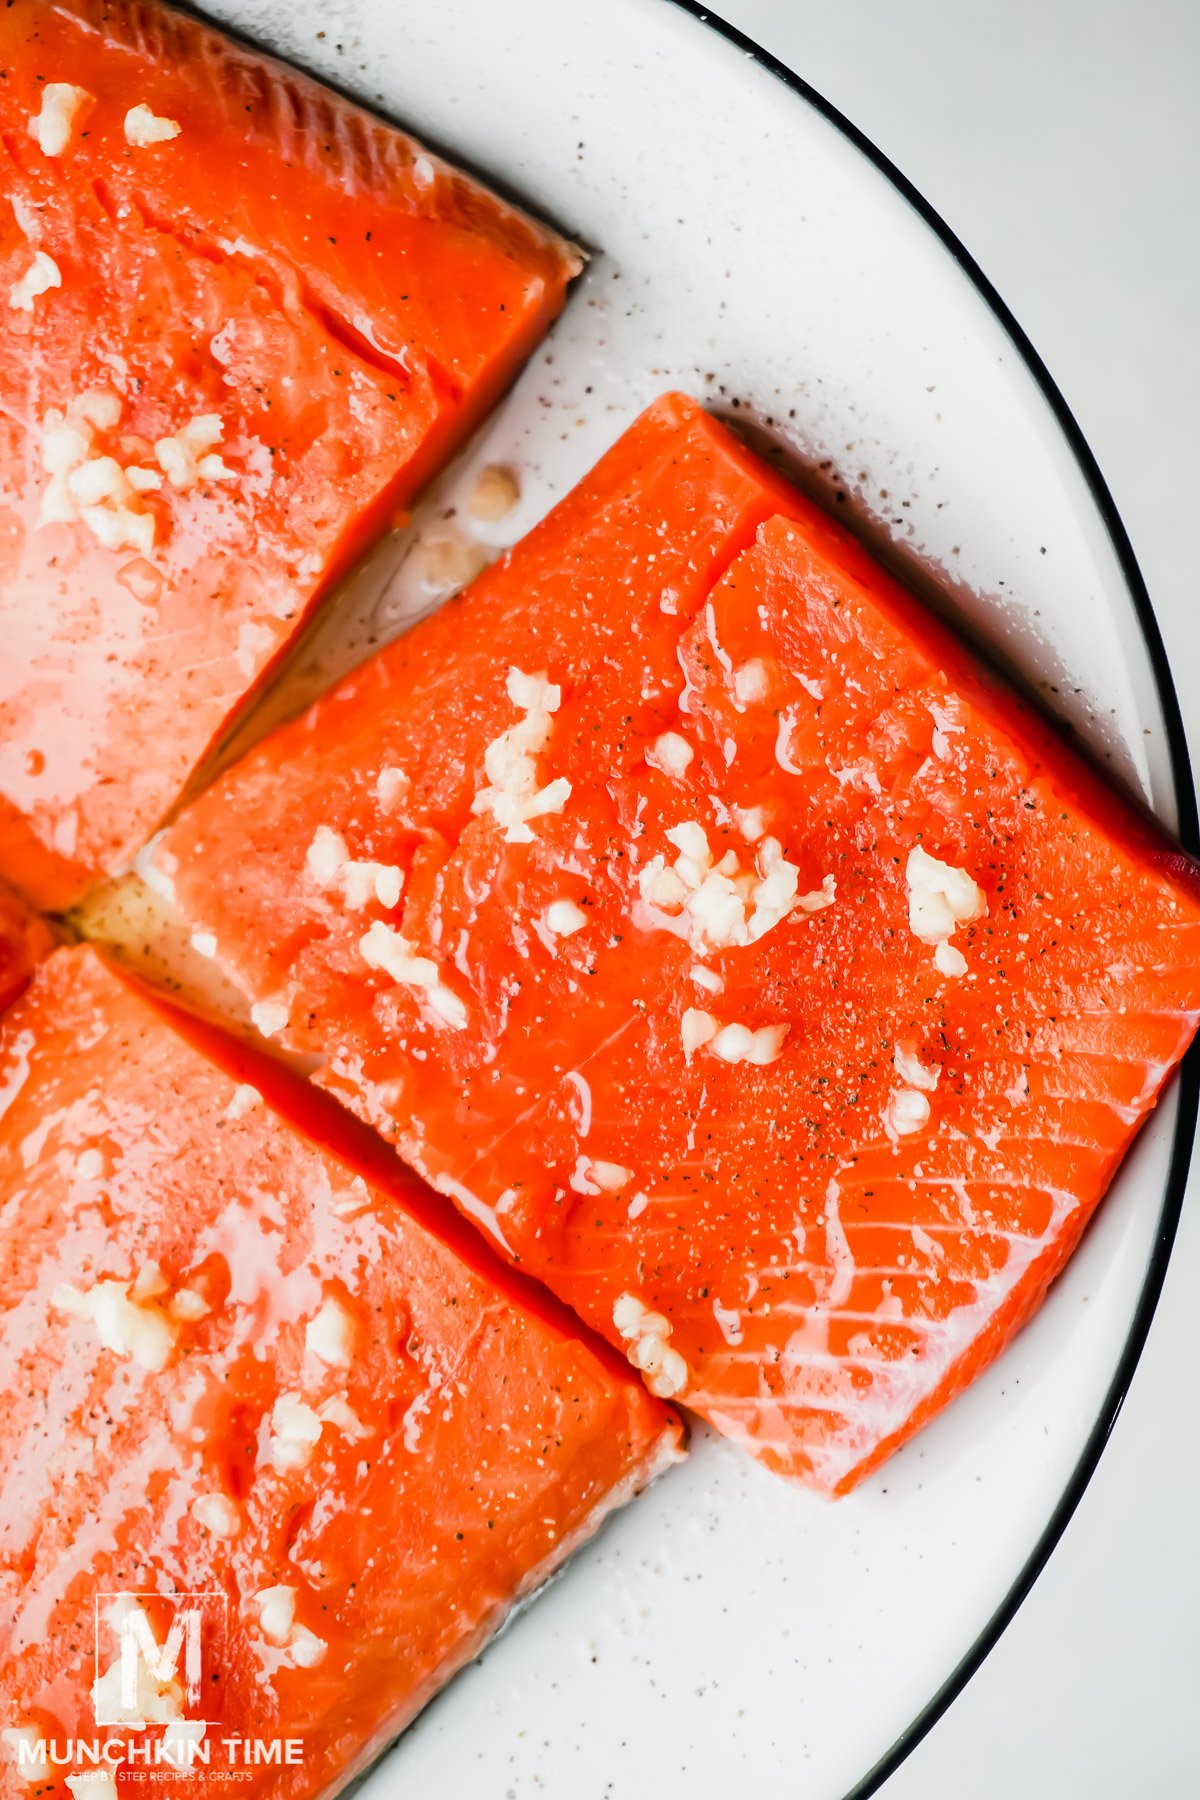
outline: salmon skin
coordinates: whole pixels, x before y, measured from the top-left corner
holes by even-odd
[[[404,135],[296,73],[236,45],[205,25],[147,0],[14,0],[0,15],[0,139],[6,199],[0,231],[0,617],[0,861],[34,904],[59,911],[75,903],[98,876],[122,868],[162,819],[338,579],[409,502],[496,399],[558,311],[579,258],[571,248]]]
[[[773,1469],[835,1496],[852,1488],[983,1368],[1042,1299],[1195,1030],[1200,999],[1200,890],[1189,862],[1143,823],[850,538],[685,398],[654,405],[573,495],[463,598],[398,642],[226,774],[169,832],[160,858],[189,921],[206,932],[281,1044],[325,1055],[320,1079],[645,1372],[654,1391],[680,1398]]]
[[[330,1793],[362,1769],[499,1624],[617,1506],[679,1455],[680,1421],[555,1302],[535,1297],[467,1226],[442,1238],[429,1221],[449,1211],[376,1139],[298,1077],[156,1006],[86,947],[53,954],[0,1027],[0,1361],[7,1412],[0,1457],[0,1686],[5,1702],[3,1781],[7,1793],[133,1794],[156,1745],[210,1746],[196,1772],[209,1778],[232,1758],[240,1791],[291,1797]],[[187,1697],[184,1661],[139,1681],[133,1710],[120,1697],[121,1613],[140,1604],[158,1649],[168,1652],[180,1594],[199,1596],[200,1700]],[[248,1766],[226,1739],[298,1744],[285,1765]],[[67,1745],[133,1739],[97,1779]],[[40,1755],[66,1759],[38,1774]]]

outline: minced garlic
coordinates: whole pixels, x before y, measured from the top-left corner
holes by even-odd
[[[163,1369],[174,1347],[179,1329],[151,1297],[159,1291],[156,1283],[138,1278],[132,1283],[105,1279],[82,1291],[64,1283],[55,1288],[51,1303],[55,1309],[93,1322],[102,1346],[154,1373]]]
[[[51,289],[62,287],[61,272],[56,262],[45,252],[38,249],[29,268],[9,289],[9,308],[32,313],[34,300]]]
[[[559,899],[547,906],[542,916],[542,923],[547,933],[555,937],[564,938],[572,935],[585,927],[587,923],[587,914],[571,900]]]
[[[924,943],[935,946],[935,963],[942,975],[960,978],[967,970],[966,958],[949,941],[958,927],[976,921],[987,914],[987,902],[983,891],[968,872],[931,856],[918,845],[909,854],[906,866],[910,930]]]
[[[354,1341],[354,1318],[335,1296],[327,1296],[316,1313],[305,1326],[305,1345],[308,1352],[329,1366],[347,1368],[352,1361]]]
[[[145,103],[139,103],[127,111],[124,121],[124,135],[128,144],[135,147],[145,147],[172,140],[180,135],[181,128],[178,122],[172,119],[156,115]]]
[[[326,1655],[327,1644],[314,1633],[295,1622],[296,1589],[283,1583],[260,1591],[252,1597],[252,1604],[257,1608],[259,1625],[264,1637],[272,1644],[287,1651],[292,1664],[308,1668],[316,1666]]]
[[[630,1362],[646,1376],[646,1384],[652,1393],[663,1398],[669,1398],[681,1392],[687,1385],[689,1374],[685,1359],[667,1343],[672,1333],[671,1323],[665,1316],[648,1309],[642,1301],[632,1294],[624,1293],[614,1302],[612,1318],[617,1332],[629,1347],[627,1353]]]
[[[52,82],[43,87],[39,113],[29,120],[29,130],[44,154],[53,157],[61,155],[71,138],[79,111],[92,97],[87,90],[72,84]]]
[[[466,1007],[460,996],[442,982],[437,963],[430,958],[417,954],[413,945],[400,931],[381,920],[376,920],[359,942],[359,951],[368,966],[387,974],[399,985],[413,986],[423,991],[428,1006],[445,1023],[456,1029],[464,1029],[467,1022]]]
[[[493,740],[484,751],[484,769],[489,783],[477,792],[471,807],[474,814],[490,812],[503,830],[506,842],[532,842],[533,836],[529,821],[544,815],[561,812],[571,792],[571,782],[561,777],[539,787],[535,756],[546,747],[553,727],[553,715],[561,705],[561,689],[543,676],[530,676],[515,667],[508,672],[507,696],[525,716]]]
[[[219,1493],[202,1493],[194,1499],[190,1509],[199,1524],[213,1535],[225,1539],[233,1539],[239,1535],[241,1528],[241,1516],[237,1507],[228,1497]]]
[[[826,877],[820,890],[800,895],[798,867],[785,859],[780,842],[765,836],[756,845],[754,869],[743,868],[735,851],[729,850],[716,862],[705,829],[696,821],[688,821],[667,831],[667,839],[679,852],[670,865],[661,853],[650,859],[638,874],[640,900],[668,919],[678,920],[685,935],[699,953],[754,943],[796,910],[808,914],[832,905],[837,894],[834,877]]]

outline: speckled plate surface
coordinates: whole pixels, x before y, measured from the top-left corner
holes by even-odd
[[[1026,674],[1124,782],[1191,835],[1191,784],[1157,636],[1125,539],[1079,435],[1000,304],[946,232],[844,122],[746,46],[670,0],[217,0],[213,14],[399,119],[547,214],[595,252],[552,340],[414,527],[428,531],[484,460],[520,466],[524,496],[504,535],[519,536],[657,391],[683,386],[782,447],[837,509]],[[1169,1250],[1195,1116],[1195,1080],[1186,1074],[1147,1129],[1074,1262],[1034,1323],[993,1370],[860,1492],[833,1508],[784,1485],[701,1432],[690,1460],[611,1527],[422,1718],[368,1779],[372,1798],[471,1795],[476,1800],[722,1797],[753,1781],[762,1794],[821,1798],[867,1791],[988,1644],[1071,1512],[1132,1370]],[[310,680],[322,680],[425,603],[415,560],[400,541],[383,553],[312,649]]]

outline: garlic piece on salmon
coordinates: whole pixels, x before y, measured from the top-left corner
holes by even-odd
[[[697,1049],[706,1049],[709,1054],[729,1064],[748,1063],[766,1067],[778,1059],[789,1031],[788,1024],[770,1025],[752,1028],[736,1022],[723,1025],[709,1011],[688,1007],[681,1017],[681,1035],[685,1056],[688,1061]]]
[[[43,492],[36,523],[38,529],[52,525],[74,523],[79,518],[78,510],[62,477],[54,475]]]
[[[9,289],[9,308],[32,313],[34,300],[51,289],[62,287],[61,273],[56,262],[45,252],[38,250],[29,268]]]
[[[331,1425],[353,1442],[369,1435],[368,1429],[343,1396],[333,1395],[317,1408],[318,1417],[324,1422]]]
[[[761,807],[742,808],[734,804],[730,810],[739,833],[747,843],[755,843],[766,834],[768,821],[766,810]]]
[[[71,138],[76,118],[82,106],[93,97],[87,90],[73,84],[53,82],[43,86],[39,113],[30,119],[29,130],[45,155],[55,157],[61,155]]]
[[[224,1117],[228,1120],[238,1120],[257,1109],[262,1103],[262,1096],[259,1090],[250,1084],[239,1084],[235,1089],[234,1093],[225,1111]]]
[[[324,1658],[328,1648],[327,1642],[302,1625],[293,1626],[286,1646],[292,1663],[297,1667],[310,1668],[317,1666]]]
[[[41,426],[41,465],[50,478],[42,496],[37,526],[81,522],[106,549],[134,549],[145,559],[154,547],[157,525],[154,513],[146,511],[141,497],[116,459],[95,449],[95,430],[114,430],[123,409],[120,397],[108,389],[85,391],[70,404],[65,415],[57,407],[47,410]]]
[[[44,1741],[36,1728],[30,1725],[6,1728],[0,1732],[0,1736],[9,1747],[11,1767],[20,1780],[28,1784],[44,1785],[47,1780],[46,1750]]]
[[[739,1023],[732,1023],[722,1027],[707,1046],[710,1054],[729,1064],[747,1063],[759,1066],[767,1066],[779,1058],[789,1030],[788,1025],[769,1025],[751,1029]]]
[[[753,658],[733,670],[732,681],[735,700],[740,708],[765,698],[769,684],[767,667],[761,658]]]
[[[260,1628],[267,1641],[287,1651],[293,1665],[308,1668],[316,1666],[326,1654],[327,1644],[308,1628],[295,1622],[296,1588],[281,1584],[259,1591],[251,1600],[258,1610]]]
[[[221,478],[221,472],[203,468],[207,455],[224,435],[224,423],[217,414],[196,415],[172,435],[158,439],[153,446],[156,461],[172,487],[181,492],[189,491],[205,478]],[[226,475],[237,471],[224,471]]]
[[[135,147],[145,147],[172,140],[180,135],[181,128],[178,122],[172,119],[156,115],[145,103],[139,103],[127,111],[124,120],[124,135],[127,143]]]
[[[86,390],[75,398],[68,407],[68,417],[78,418],[98,430],[113,431],[119,423],[123,408],[121,397],[111,387]]]
[[[966,973],[966,959],[948,942],[960,925],[971,923],[987,915],[987,902],[983,891],[968,872],[931,856],[919,845],[909,853],[906,866],[910,930],[924,943],[935,946],[935,963],[941,974],[956,977]]]
[[[651,745],[644,755],[647,765],[675,778],[681,778],[686,772],[694,757],[694,749],[680,733],[668,731],[660,735]]]
[[[381,970],[399,984],[429,988],[436,982],[438,970],[436,962],[415,952],[415,947],[399,931],[381,921],[375,921],[360,941],[360,952],[370,968]]]
[[[290,1009],[286,1003],[281,1000],[268,999],[255,1003],[250,1010],[250,1020],[257,1031],[265,1038],[273,1038],[286,1027],[290,1018]]]
[[[665,858],[660,855],[651,859],[639,872],[638,879],[639,891],[642,901],[650,906],[668,911],[674,911],[681,907],[687,897],[688,889],[674,869],[665,863]]]
[[[341,889],[348,910],[363,910],[373,899],[389,910],[398,905],[404,882],[403,870],[395,866],[374,861],[351,858],[344,838],[329,826],[322,824],[317,826],[306,855],[306,868],[316,885],[326,891]]]
[[[594,1159],[589,1162],[589,1172],[591,1179],[600,1191],[611,1193],[620,1192],[633,1178],[633,1171],[627,1167],[615,1162]]]
[[[335,1296],[326,1296],[316,1314],[307,1323],[305,1329],[305,1349],[328,1366],[348,1368],[352,1360],[354,1341],[354,1319]]]
[[[259,1591],[252,1597],[252,1602],[258,1609],[260,1627],[265,1637],[274,1644],[284,1645],[294,1625],[296,1605],[296,1588],[280,1584]]]
[[[921,1130],[927,1125],[931,1114],[931,1107],[926,1093],[910,1088],[903,1088],[891,1095],[885,1115],[885,1126],[896,1136],[912,1135]]]
[[[199,458],[197,465],[198,475],[210,480],[233,480],[238,478],[239,472],[225,462],[219,454],[209,453]]]
[[[929,1068],[921,1062],[913,1042],[898,1042],[894,1047],[893,1062],[897,1075],[905,1085],[892,1094],[885,1109],[884,1124],[888,1135],[896,1138],[920,1132],[929,1123],[931,1108],[927,1095],[935,1090],[941,1073],[941,1067]]]
[[[343,872],[343,891],[347,908],[361,911],[373,900],[386,909],[391,910],[398,906],[404,883],[403,871],[398,867],[373,861],[351,859],[346,862]]]
[[[922,1064],[911,1042],[895,1044],[893,1061],[896,1072],[904,1083],[911,1087],[931,1092],[936,1088],[941,1072],[940,1067],[931,1069]]]
[[[672,865],[660,854],[650,859],[638,873],[640,901],[659,912],[676,917],[697,954],[755,943],[798,908],[807,914],[833,903],[835,896],[834,878],[827,876],[820,891],[800,896],[798,867],[785,859],[779,839],[764,835],[756,845],[754,869],[744,869],[732,849],[715,861],[706,830],[694,819],[668,830],[665,836],[678,852]],[[651,924],[674,930],[672,924],[656,918]]]
[[[669,1398],[681,1392],[687,1384],[689,1376],[685,1359],[667,1343],[672,1333],[671,1322],[663,1315],[652,1311],[634,1295],[624,1292],[614,1303],[612,1316],[615,1329],[629,1347],[627,1353],[630,1362],[646,1376],[646,1386],[658,1397]]]
[[[322,1422],[317,1413],[295,1394],[280,1394],[274,1405],[270,1416],[271,1434],[268,1445],[268,1454],[273,1465],[280,1472],[305,1467],[311,1459],[312,1453],[321,1436]]]
[[[465,1005],[459,996],[443,984],[439,982],[426,991],[427,1004],[433,1013],[453,1029],[465,1029],[467,1022],[467,1015]]]
[[[41,438],[41,459],[43,469],[52,476],[67,476],[87,458],[92,442],[92,428],[88,421],[65,418],[60,409],[49,409],[44,417]]]
[[[587,925],[587,915],[571,900],[562,899],[549,903],[542,916],[542,921],[545,931],[555,937],[564,938],[572,935]]]
[[[415,987],[422,991],[431,1010],[454,1029],[465,1028],[467,1021],[466,1008],[461,998],[441,982],[437,963],[430,958],[417,954],[413,945],[400,931],[377,919],[359,942],[359,952],[369,967],[389,975],[397,984]]]
[[[327,890],[338,886],[342,871],[349,858],[349,851],[344,838],[336,831],[327,825],[319,823],[306,853],[306,865],[309,876],[318,887]]]
[[[126,484],[126,477],[119,463],[111,456],[98,456],[89,459],[70,471],[67,478],[67,484],[72,497],[81,507],[97,505],[106,500],[119,498],[123,494]]]
[[[157,1260],[152,1259],[142,1264],[129,1289],[129,1297],[136,1305],[150,1299],[157,1299],[169,1291],[169,1285]]]
[[[380,770],[375,783],[375,792],[381,806],[387,811],[393,810],[407,793],[411,785],[411,779],[405,771],[396,767],[385,767]]]
[[[713,1015],[704,1009],[686,1008],[681,1017],[681,1038],[685,1057],[689,1060],[694,1052],[712,1041],[721,1029],[719,1023]]]
[[[798,896],[797,904],[804,913],[809,914],[819,911],[835,903],[836,897],[836,880],[832,875],[824,877],[820,889]]]
[[[177,1328],[162,1310],[151,1300],[131,1299],[131,1284],[105,1278],[83,1292],[68,1284],[59,1284],[51,1298],[51,1304],[57,1310],[94,1323],[97,1335],[103,1347],[151,1372],[160,1372],[165,1365],[176,1342]]]
[[[154,547],[156,526],[153,514],[139,513],[128,507],[112,507],[101,505],[80,506],[78,516],[104,548],[116,551],[129,548],[146,557]]]
[[[965,957],[961,951],[948,942],[941,942],[935,947],[934,961],[938,971],[948,978],[960,978],[967,973],[968,965]]]
[[[190,1509],[199,1524],[214,1536],[224,1539],[233,1539],[239,1535],[241,1528],[241,1515],[235,1504],[226,1496],[219,1493],[211,1492],[198,1495],[193,1501]]]
[[[534,839],[529,821],[548,814],[561,812],[571,792],[571,782],[561,777],[539,787],[535,756],[546,747],[553,727],[553,715],[561,704],[561,688],[543,676],[530,676],[513,666],[507,675],[507,696],[525,716],[489,743],[484,753],[484,770],[489,784],[478,789],[471,806],[474,814],[490,812],[504,832],[506,843],[530,842]]]
[[[209,1315],[212,1309],[204,1296],[195,1290],[186,1287],[178,1289],[168,1302],[168,1310],[173,1318],[186,1323],[194,1323]]]
[[[784,858],[780,843],[774,837],[765,837],[759,843],[756,860],[761,879],[750,891],[751,910],[746,921],[747,939],[753,943],[779,923],[799,904],[806,911],[815,909],[805,903],[814,897],[806,896],[803,902],[798,893],[798,869]],[[826,882],[831,883],[833,878],[827,877]]]

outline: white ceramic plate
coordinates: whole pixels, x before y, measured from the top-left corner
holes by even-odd
[[[677,384],[763,430],[802,462],[839,512],[945,594],[951,609],[1015,662],[1125,783],[1148,798],[1165,822],[1195,836],[1190,777],[1162,650],[1129,547],[1085,445],[1028,345],[965,253],[900,177],[819,99],[744,42],[667,0],[216,0],[216,15],[414,128],[558,222],[597,252],[554,335],[449,484],[496,457],[521,465],[525,495],[509,536],[535,520],[658,391]],[[371,1777],[373,1796],[645,1800],[651,1795],[727,1796],[752,1781],[768,1794],[827,1798],[871,1791],[978,1661],[1038,1570],[1091,1471],[1137,1357],[1169,1250],[1196,1113],[1194,1067],[1149,1126],[1071,1267],[1036,1320],[997,1366],[864,1489],[833,1508],[781,1483],[718,1442],[700,1436],[691,1459],[616,1523],[414,1727]],[[350,611],[395,631],[420,597],[398,545],[382,557]],[[322,673],[363,647],[345,617],[322,641]]]

